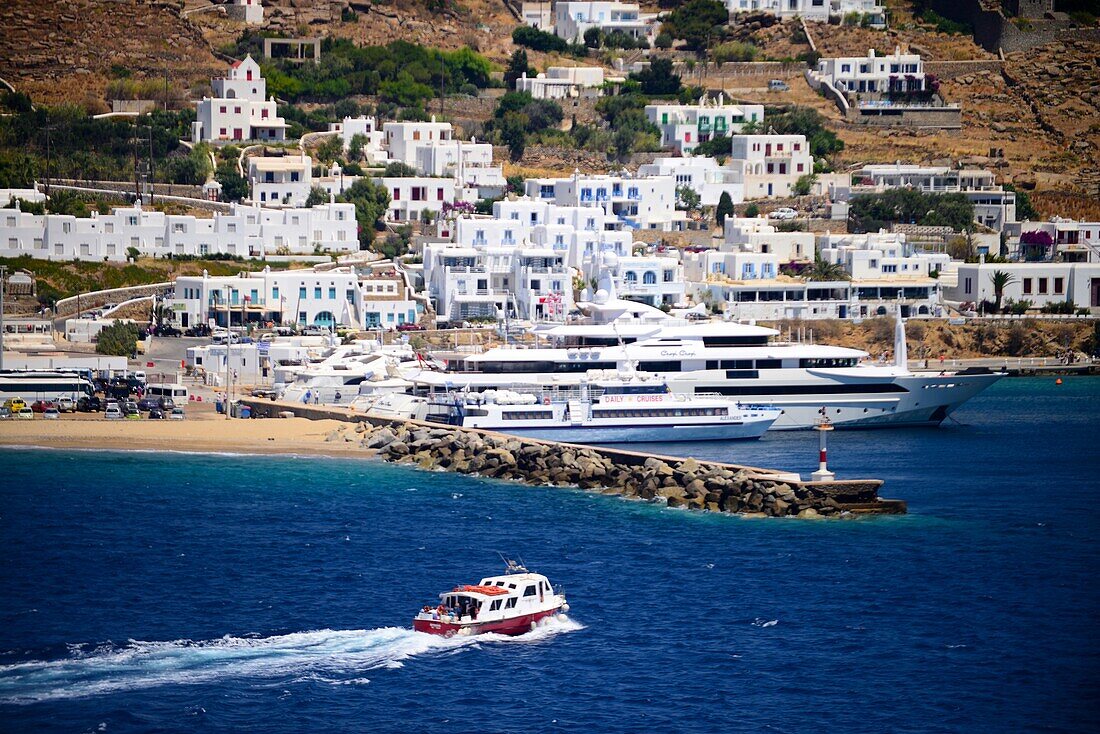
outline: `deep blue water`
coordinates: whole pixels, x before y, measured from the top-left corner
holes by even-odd
[[[959,422],[942,428],[834,433],[830,454],[839,475],[884,477],[884,495],[908,500],[910,515],[847,521],[754,520],[679,511],[571,490],[529,487],[351,460],[4,450],[0,498],[0,731],[604,731],[934,732],[1095,730],[1100,661],[1097,633],[1099,379],[1006,379],[957,413]],[[443,641],[407,631],[414,610],[445,588],[498,570],[497,550],[516,554],[568,590],[572,622],[540,630],[530,639]],[[754,443],[680,445],[694,454],[809,472],[815,460],[816,435],[785,432]]]

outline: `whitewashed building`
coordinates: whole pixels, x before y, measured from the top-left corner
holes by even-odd
[[[599,96],[601,88],[605,81],[604,70],[600,67],[560,67],[550,66],[545,73],[540,73],[533,77],[528,77],[525,71],[515,82],[516,92],[527,92],[535,99],[564,99],[585,96]]]
[[[602,0],[594,2],[556,2],[554,6],[554,33],[560,37],[575,43],[583,42],[585,32],[592,28],[598,28],[605,33],[622,32],[636,39],[643,39],[651,41],[654,34],[656,15],[641,13],[639,4]]]
[[[249,25],[262,25],[264,17],[264,9],[261,0],[232,0],[227,9],[227,13],[229,17],[243,22]]]
[[[619,297],[657,307],[683,305],[686,301],[686,286],[683,266],[676,257],[646,255],[625,255],[627,256],[591,258],[586,264],[585,274],[588,280],[600,277],[601,269],[609,271]]]
[[[318,251],[341,252],[357,251],[359,247],[354,204],[330,204],[302,209],[263,209],[257,206],[232,205],[229,213],[216,213],[211,219],[146,210],[139,203],[133,206],[115,208],[109,214],[80,218],[67,215],[34,215],[14,209],[0,209],[0,257],[18,257],[23,255],[52,260],[89,260],[126,261],[133,247],[139,255],[153,257],[227,255],[255,258],[287,254],[308,254]]]
[[[477,198],[494,198],[503,195],[507,184],[502,167],[493,165],[493,148],[491,144],[472,141],[447,140],[430,142],[417,148],[415,166],[423,175],[452,178],[459,188],[477,189]]]
[[[794,195],[794,187],[799,178],[813,173],[814,163],[806,138],[802,135],[732,135],[732,151],[727,167],[740,172],[744,185],[744,199],[787,197]]]
[[[526,2],[521,3],[521,16],[524,24],[546,32],[553,32],[554,28],[553,3],[549,0],[544,0],[540,1]]]
[[[437,122],[434,115],[430,122],[419,121],[389,122],[383,124],[384,142],[390,161],[396,161],[415,167],[417,162],[417,152],[421,146],[440,141],[448,141],[453,139],[453,128],[450,122]]]
[[[661,147],[671,148],[684,155],[690,155],[698,144],[708,141],[715,137],[739,134],[747,124],[761,124],[764,118],[764,105],[740,105],[726,104],[723,96],[719,95],[713,102],[704,97],[697,104],[689,105],[658,103],[645,106],[645,113],[648,120],[661,130]]]
[[[876,233],[858,234],[824,234],[817,244],[821,259],[842,266],[855,280],[926,278],[943,271],[951,262],[950,256],[945,253],[922,253],[906,242],[905,234],[882,231]]]
[[[832,192],[834,200],[847,201],[851,196],[870,193],[878,193],[895,188],[912,188],[925,193],[962,193],[973,203],[976,222],[999,232],[1008,224],[1016,221],[1016,203],[1015,192],[1006,190],[996,182],[996,173],[983,169],[899,164],[869,164],[852,172],[848,191],[835,186]]]
[[[385,217],[388,221],[399,222],[421,221],[424,216],[435,219],[443,212],[444,208],[456,201],[456,187],[454,179],[422,176],[414,177],[382,177],[372,179],[374,183],[382,186],[389,192],[391,201]]]
[[[266,81],[261,75],[259,64],[249,55],[245,59],[232,63],[226,77],[212,79],[213,97],[204,97],[198,104],[196,114],[197,118],[192,124],[192,142],[202,142],[281,141],[286,139],[287,124],[283,118],[278,117],[275,98],[267,99],[266,90]]]
[[[865,16],[869,25],[876,28],[885,27],[885,8],[876,0],[725,0],[728,11],[732,14],[749,13],[767,13],[780,18],[788,18],[801,17],[807,20],[825,22],[832,18],[842,18],[852,13],[859,13],[861,22]]]
[[[901,52],[900,47],[896,47],[894,54],[886,56],[878,56],[873,48],[863,57],[820,58],[816,70],[819,77],[838,90],[855,94],[884,94],[892,92],[924,91],[927,87],[923,63],[919,54]]]
[[[287,155],[285,156],[253,156],[248,159],[248,176],[251,201],[265,207],[277,208],[282,207],[298,208],[304,206],[312,186],[312,159],[307,155]]]
[[[571,178],[529,179],[524,182],[527,196],[552,202],[562,206],[600,207],[606,215],[605,227],[611,229],[648,229],[664,231],[678,231],[684,228],[686,213],[676,210],[676,183],[672,177],[664,176],[633,177],[625,174],[611,175],[583,175],[577,173]]]
[[[1051,260],[1057,259],[1064,262],[1079,262],[1096,263],[1100,262],[1100,222],[1088,222],[1056,217],[1046,222],[1024,222],[1021,227],[1021,254],[1028,259]],[[1049,245],[1026,244],[1029,239],[1033,242],[1045,241],[1040,238],[1028,237],[1029,233],[1044,233],[1051,240]]]
[[[774,221],[763,218],[743,218],[731,216],[725,219],[723,226],[724,241],[721,250],[731,252],[749,252],[774,255],[779,263],[810,262],[815,258],[815,238],[813,233],[801,231],[783,232],[778,230]]]
[[[1030,301],[1033,307],[1040,308],[1049,304],[1071,303],[1078,308],[1088,308],[1094,315],[1100,312],[1100,262],[1055,262],[981,263],[959,263],[957,285],[945,294],[949,300],[977,304],[983,301],[994,302],[996,297],[992,275],[999,270],[1012,276],[1002,292],[1002,301]]]
[[[359,116],[357,117],[346,117],[339,123],[333,123],[331,129],[340,135],[345,151],[350,151],[353,138],[361,136],[363,154],[369,164],[384,164],[389,162],[388,154],[385,145],[385,132],[377,126],[376,119],[372,116]]]
[[[701,205],[705,207],[717,206],[723,193],[728,193],[733,203],[742,203],[745,198],[743,176],[741,170],[720,166],[714,158],[700,156],[692,156],[687,158],[671,157],[656,158],[652,163],[639,165],[638,176],[661,176],[674,178],[677,190],[684,185],[699,194]]]

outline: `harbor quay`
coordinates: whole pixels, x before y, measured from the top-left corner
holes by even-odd
[[[571,487],[691,509],[764,517],[792,516],[804,519],[874,514],[905,514],[907,507],[905,501],[879,497],[882,479],[857,479],[825,482],[803,481],[797,473],[681,457],[665,456],[597,446],[584,446],[512,436],[496,432],[450,426],[430,422],[365,415],[345,409],[244,398],[239,402],[255,417],[275,419],[286,417],[339,420],[349,425],[329,433],[327,441],[356,443],[389,462],[415,465],[426,470],[441,470],[523,482],[527,484]]]

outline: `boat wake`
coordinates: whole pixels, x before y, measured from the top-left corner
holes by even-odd
[[[490,644],[532,644],[565,632],[583,629],[583,625],[567,618],[547,620],[530,633],[517,637],[494,635],[444,638],[403,628],[388,627],[370,630],[321,630],[258,638],[229,636],[205,641],[180,640],[163,642],[131,641],[124,645],[70,646],[70,657],[50,661],[34,660],[0,666],[0,704],[22,704],[87,697],[167,685],[198,684],[228,678],[285,678],[291,681],[309,681],[340,685],[362,685],[370,682],[364,671],[401,667],[409,658]]]

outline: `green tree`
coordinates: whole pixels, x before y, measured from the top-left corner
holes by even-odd
[[[1028,194],[1011,184],[1005,184],[1003,188],[1007,191],[1011,191],[1015,193],[1016,207],[1016,217],[1017,221],[1039,221],[1041,218],[1039,213],[1034,207]]]
[[[221,199],[226,202],[237,202],[248,196],[248,181],[237,172],[235,164],[227,162],[219,165],[214,177],[222,186]]]
[[[673,38],[671,34],[663,30],[655,36],[654,45],[657,49],[666,50],[672,47],[673,43]]]
[[[314,157],[317,159],[326,163],[331,163],[343,155],[343,143],[340,135],[331,135],[323,140],[314,150]]]
[[[724,191],[721,196],[715,212],[716,220],[718,226],[723,227],[726,218],[735,214],[735,208],[729,193]]]
[[[361,160],[364,156],[364,148],[368,142],[367,136],[358,132],[350,138],[348,145],[348,154],[349,160],[356,161]]]
[[[137,325],[116,320],[111,324],[105,327],[98,333],[96,348],[96,353],[114,356],[129,356],[135,352],[139,331]]]
[[[139,258],[141,254],[139,249],[135,247],[131,246],[126,248],[126,252],[128,259],[135,261]]]
[[[520,48],[515,51],[511,57],[507,68],[504,73],[504,81],[506,88],[511,89],[515,87],[515,82],[525,74],[532,77],[536,71],[530,67],[526,50]]]
[[[362,178],[351,185],[337,200],[341,202],[351,203],[355,205],[359,239],[360,249],[364,250],[369,248],[375,240],[376,231],[390,204],[390,197],[388,191],[383,186],[375,184],[368,179]]]
[[[513,161],[517,161],[522,158],[527,142],[528,118],[524,114],[516,112],[507,112],[499,123],[499,128],[502,142],[508,147],[510,156]]]
[[[664,58],[658,58],[652,60],[649,66],[639,72],[631,74],[629,78],[640,83],[642,92],[647,95],[659,96],[666,95],[675,95],[681,90],[681,77],[673,73],[672,59]]]
[[[324,189],[317,186],[312,186],[305,202],[305,207],[309,208],[329,202],[329,194]]]
[[[793,191],[796,196],[805,196],[809,195],[818,179],[817,175],[813,173],[809,173],[801,176],[797,179],[793,187]]]
[[[668,32],[671,36],[685,40],[685,49],[698,52],[705,50],[710,43],[722,40],[723,30],[729,20],[728,8],[718,0],[688,0],[666,16],[662,24],[662,32]]]
[[[676,188],[677,201],[676,208],[680,209],[689,213],[697,211],[701,208],[701,197],[694,189],[686,185],[681,185]]]
[[[813,266],[807,270],[803,271],[803,275],[810,281],[833,281],[850,280],[851,276],[845,270],[842,265],[823,260],[819,255],[815,254],[815,258]]]
[[[999,313],[1001,310],[1001,306],[1005,288],[1016,281],[1015,277],[1009,272],[1000,270],[995,270],[990,276],[994,291],[994,304],[995,310]]]
[[[744,214],[745,218],[755,218],[760,216],[760,210],[759,206],[755,203],[750,203],[746,208]]]
[[[583,35],[584,44],[587,48],[594,49],[598,49],[602,46],[604,34],[599,27],[592,27],[587,29]]]
[[[400,161],[395,161],[388,164],[384,170],[383,177],[392,178],[401,178],[416,177],[420,175],[418,170]]]

